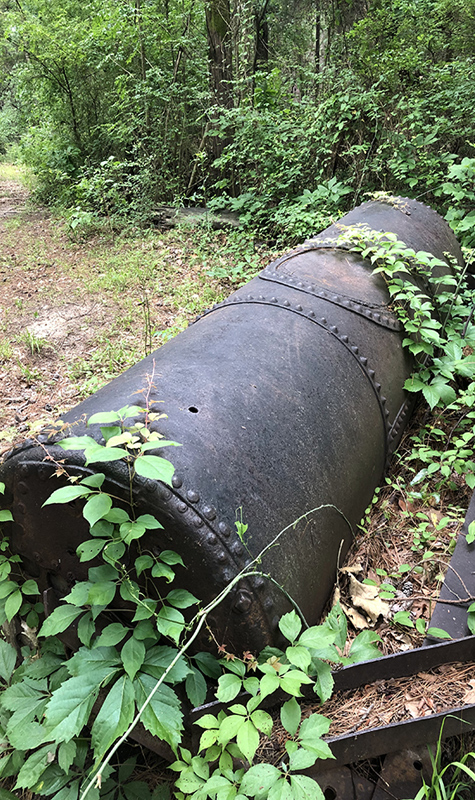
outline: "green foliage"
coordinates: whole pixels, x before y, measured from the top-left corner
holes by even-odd
[[[284,649],[270,648],[258,657],[246,652],[241,659],[224,651],[219,660],[208,653],[186,655],[208,615],[244,575],[260,574],[255,568],[260,556],[239,574],[207,608],[195,610],[200,601],[185,589],[169,588],[184,563],[179,554],[167,549],[152,552],[143,543],[144,532],[162,527],[150,514],[135,515],[134,507],[119,507],[108,492],[105,474],[97,471],[54,490],[44,505],[64,504],[80,500],[91,536],[77,547],[77,556],[83,563],[99,559],[99,565],[88,567],[87,579],[76,583],[55,609],[40,623],[43,614],[35,581],[23,577],[20,558],[9,553],[7,536],[1,543],[0,607],[4,622],[17,615],[38,633],[20,655],[8,642],[0,640],[0,727],[4,754],[0,762],[0,775],[16,779],[15,790],[25,789],[64,800],[92,797],[112,798],[125,773],[120,771],[116,779],[109,763],[118,746],[140,720],[146,730],[168,744],[178,758],[171,767],[177,772],[177,798],[206,796],[202,792],[226,791],[228,796],[254,797],[261,793],[257,782],[265,780],[271,791],[298,799],[303,791],[321,797],[319,785],[299,773],[320,758],[333,757],[325,739],[330,722],[317,713],[302,721],[298,699],[309,686],[322,702],[332,694],[331,664],[344,664],[379,656],[377,635],[365,631],[354,640],[347,657],[342,656],[347,636],[346,617],[336,605],[322,624],[308,628],[294,610],[280,619],[280,631],[290,644]],[[132,488],[135,475],[154,469],[160,481],[171,482],[173,467],[165,459],[147,454],[157,448],[176,445],[150,430],[150,423],[164,416],[137,406],[126,406],[118,411],[94,414],[87,423],[102,436],[67,437],[60,444],[64,450],[83,450],[87,465],[121,459],[127,464]],[[257,753],[262,738],[271,736],[275,721],[261,706],[265,699],[279,690],[288,696],[280,717],[289,736],[279,769],[261,763]],[[197,755],[192,756],[184,745],[183,702],[176,689],[179,684],[193,707],[203,704],[209,692],[208,678],[215,679],[216,698],[228,706],[216,716],[207,714],[196,722],[203,730]],[[81,645],[76,653],[68,654],[59,638],[74,623]],[[146,785],[124,779],[123,797],[149,797]],[[114,611],[119,597],[131,608],[130,622],[118,621]],[[248,769],[234,767],[234,757],[244,762]],[[3,510],[0,521],[11,521],[11,513]],[[92,710],[100,694],[100,709]]]
[[[395,234],[373,231],[364,226],[344,229],[338,240],[340,245],[360,253],[372,263],[374,274],[382,274],[386,282],[399,319],[407,335],[402,342],[419,364],[417,371],[405,382],[404,388],[410,392],[421,392],[431,409],[437,406],[448,406],[458,400],[453,384],[457,378],[475,379],[475,357],[472,352],[475,345],[475,326],[471,323],[470,300],[471,293],[465,281],[466,269],[451,262],[452,274],[449,273],[447,263],[426,252],[416,252],[398,240]],[[471,461],[466,468],[467,473],[472,469]]]

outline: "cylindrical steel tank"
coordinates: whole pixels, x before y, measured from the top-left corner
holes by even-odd
[[[338,559],[343,560],[352,538],[342,514],[356,527],[384,474],[388,458],[400,438],[412,404],[402,387],[412,367],[382,277],[373,275],[370,264],[335,244],[342,225],[365,224],[374,230],[391,231],[416,251],[425,249],[443,260],[447,251],[461,263],[461,251],[447,224],[431,209],[411,199],[390,203],[377,201],[363,204],[333,226],[278,260],[172,340],[62,417],[76,436],[86,432],[84,420],[96,412],[116,410],[128,404],[139,404],[149,375],[153,375],[150,402],[169,415],[157,425],[166,438],[180,442],[182,447],[156,451],[172,461],[176,468],[172,488],[148,479],[137,479],[135,491],[138,513],[152,513],[165,529],[147,534],[147,547],[178,550],[187,566],[175,580],[208,602],[284,527],[318,505],[335,505],[312,514],[289,530],[265,556],[262,567],[294,598],[310,623],[316,623],[334,584]],[[11,533],[13,548],[23,556],[27,572],[61,599],[76,581],[85,579],[89,565],[78,562],[75,547],[89,535],[79,504],[41,506],[62,480],[50,479],[56,468],[47,455],[61,458],[79,474],[84,472],[82,453],[59,450],[44,435],[39,442],[27,441],[7,456],[1,471],[14,517]],[[278,619],[289,607],[286,597],[264,577],[243,580],[216,612],[212,624],[217,640],[231,649],[254,649],[276,640]],[[95,471],[105,471],[116,493],[128,496],[126,469],[121,461],[98,466]],[[249,525],[246,541],[239,540],[234,523],[240,516]],[[86,431],[100,438],[98,425]]]

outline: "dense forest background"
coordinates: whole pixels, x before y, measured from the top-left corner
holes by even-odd
[[[470,0],[194,0],[1,0],[0,151],[28,163],[36,175],[37,197],[85,212],[133,217],[146,223],[159,203],[202,205],[239,211],[243,221],[269,236],[290,242],[326,224],[329,217],[365,199],[367,192],[381,191],[421,198],[445,213],[466,245],[475,242],[474,180],[475,176],[475,1]]]

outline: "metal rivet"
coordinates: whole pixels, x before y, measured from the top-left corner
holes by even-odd
[[[41,560],[41,556],[39,552],[34,552],[33,555],[34,560],[38,561],[39,562]]]
[[[386,397],[382,396],[381,396],[381,402],[384,406],[386,403],[386,399],[387,401]]]
[[[59,561],[55,559],[51,561],[51,565],[53,569],[57,569],[59,566]]]
[[[25,514],[26,512],[26,506],[22,503],[18,503],[16,506],[16,511],[22,514]]]
[[[237,594],[237,598],[232,609],[240,613],[246,613],[249,609],[252,603],[252,595],[245,590],[241,590]]]
[[[314,311],[310,311],[308,314],[308,315],[310,318],[314,318],[315,317],[315,313]]]
[[[17,488],[19,493],[24,495],[28,493],[28,486],[24,482],[20,482],[19,484],[18,482]]]
[[[263,578],[262,577],[258,577],[254,580],[254,584],[255,588],[260,589],[265,585],[265,582]]]
[[[253,296],[254,295],[251,294],[247,295],[247,299],[248,301],[252,301],[253,300]]]
[[[303,311],[302,310],[302,306],[299,304],[296,305],[296,310],[299,312]]]
[[[172,478],[172,484],[174,488],[179,488],[181,487],[183,483],[183,479],[179,476],[175,474]]]
[[[386,408],[385,413],[386,417],[388,418],[390,414],[389,410],[387,409]]]
[[[264,609],[268,611],[273,608],[274,604],[274,601],[269,597],[268,597],[264,600],[263,605]]]
[[[198,516],[197,515],[191,520],[194,526],[198,528],[202,527],[204,524],[203,520]]]
[[[216,511],[214,507],[210,505],[211,506],[205,506],[203,510],[203,514],[208,520],[212,520],[215,519],[216,515]]]
[[[368,372],[369,376],[373,379],[375,376],[375,371],[373,369],[369,369]]]
[[[74,576],[73,572],[69,571],[66,576],[67,580],[71,582],[75,580],[75,576]]]
[[[221,563],[226,563],[228,560],[226,553],[223,551],[219,551],[216,557],[217,557],[217,560]]]
[[[338,332],[338,328],[335,326],[331,326],[330,329],[334,334],[337,334]]]
[[[21,464],[19,468],[19,472],[20,476],[25,477],[26,477],[30,474],[30,470],[31,464],[27,464],[23,463],[25,464]]]
[[[277,630],[279,625],[280,619],[281,618],[277,615],[273,617],[271,624],[272,629]]]
[[[368,362],[368,359],[365,357],[360,357],[360,361],[364,367],[365,366],[366,366]]]
[[[375,320],[379,322],[381,321],[381,315],[379,314],[375,314],[374,317]]]
[[[213,545],[215,545],[217,542],[217,538],[215,534],[211,533],[212,534],[209,534],[206,540],[208,544]]]
[[[349,337],[345,335],[344,335],[340,337],[342,338],[341,339],[345,344],[349,342]]]
[[[200,498],[199,493],[193,490],[189,490],[187,493],[187,497],[189,501],[195,503],[199,501]]]
[[[176,507],[177,507],[177,510],[181,513],[185,513],[187,510],[188,506],[183,502],[179,502]]]
[[[228,537],[229,537],[231,533],[231,529],[230,528],[226,523],[222,522],[220,522],[218,526],[219,531],[223,536]]]
[[[236,555],[241,555],[243,551],[243,547],[240,542],[235,542],[231,547],[231,551]]]
[[[358,355],[359,351],[358,347],[356,346],[352,346],[351,349],[355,355]]]
[[[289,300],[285,299],[283,305],[289,308],[290,304]]]
[[[275,297],[271,297],[270,300],[271,303],[277,303],[277,298]]]
[[[172,496],[172,494],[171,490],[164,486],[159,485],[158,488],[158,493],[161,500],[168,501]]]
[[[299,288],[303,288],[304,285],[303,282],[299,281],[297,284],[297,285]]]
[[[156,487],[156,483],[152,480],[151,479],[147,479],[144,483],[144,487],[146,491],[150,493],[154,491]]]
[[[381,384],[376,382],[375,385],[375,387],[378,392],[378,394],[381,390]]]

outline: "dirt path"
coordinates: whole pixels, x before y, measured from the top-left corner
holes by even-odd
[[[7,449],[11,441],[33,431],[81,399],[81,391],[76,380],[80,361],[86,366],[91,347],[99,332],[108,326],[116,309],[85,289],[82,277],[75,275],[75,270],[82,258],[81,247],[72,244],[64,230],[64,224],[53,218],[47,210],[30,206],[28,192],[18,181],[2,180],[0,186],[0,450]]]
[[[95,230],[69,231],[66,221],[31,203],[28,192],[18,179],[4,174],[0,164],[0,453],[8,449],[13,441],[35,432],[145,355],[145,339],[154,350],[203,310],[222,298],[232,287],[210,276],[210,264],[217,263],[217,269],[226,275],[228,266],[219,246],[219,233],[201,240],[196,232],[128,231],[127,235],[109,230],[106,221],[98,220]]]

